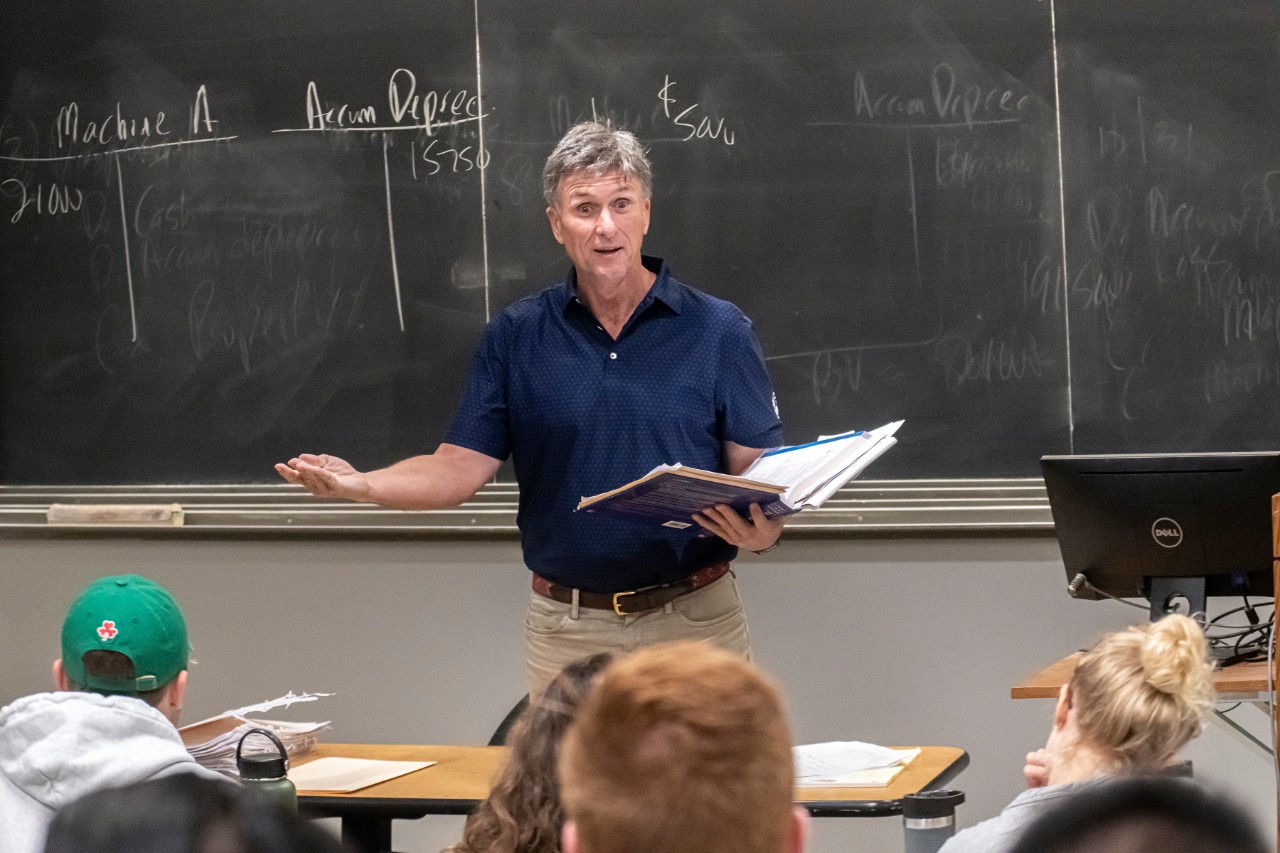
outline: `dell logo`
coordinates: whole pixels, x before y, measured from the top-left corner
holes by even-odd
[[[1161,517],[1153,523],[1151,530],[1154,541],[1159,545],[1166,548],[1174,548],[1180,545],[1183,539],[1183,532],[1179,523],[1169,517]]]

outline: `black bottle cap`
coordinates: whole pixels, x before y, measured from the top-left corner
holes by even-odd
[[[903,799],[903,817],[907,819],[924,819],[954,816],[955,808],[966,800],[963,792],[954,790],[930,790],[907,795]]]
[[[245,733],[237,744],[236,757],[237,772],[242,780],[263,780],[284,778],[287,774],[287,751],[277,736],[267,729],[255,728]],[[244,755],[242,751],[246,740],[254,734],[264,735],[274,743],[278,751],[276,755],[264,754]]]

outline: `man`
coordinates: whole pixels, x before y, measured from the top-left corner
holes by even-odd
[[[223,777],[201,767],[187,752],[176,729],[187,681],[188,645],[186,624],[179,606],[164,588],[136,574],[101,578],[88,586],[71,605],[62,628],[62,657],[53,663],[53,679],[58,692],[38,694],[19,699],[0,712],[0,853],[31,853],[42,849],[46,828],[59,807],[91,791],[188,771],[219,780]]]
[[[751,664],[705,643],[683,642],[642,650],[608,667],[565,736],[561,754],[560,779],[566,821],[562,834],[564,853],[799,853],[804,847],[809,818],[807,812],[793,803],[794,782],[790,733],[778,692]]]
[[[770,381],[750,322],[735,306],[679,283],[661,259],[642,256],[640,249],[650,221],[652,173],[644,151],[632,133],[589,121],[571,128],[550,155],[542,175],[549,225],[573,264],[565,281],[511,305],[488,325],[473,362],[469,384],[445,440],[436,451],[365,474],[335,456],[304,454],[276,467],[283,478],[320,494],[408,509],[439,508],[461,504],[495,476],[501,461],[511,454],[521,491],[518,518],[526,564],[534,574],[525,632],[531,690],[536,690],[572,661],[603,650],[626,651],[659,641],[704,637],[749,658],[748,630],[729,565],[739,548],[765,552],[776,544],[783,522],[766,519],[757,506],[746,519],[724,506],[709,507],[694,518],[706,531],[701,535],[574,512],[578,499],[623,485],[665,462],[739,474],[765,450],[782,444],[782,432]]]

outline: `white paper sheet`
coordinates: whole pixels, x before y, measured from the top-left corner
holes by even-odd
[[[335,793],[347,793],[401,776],[432,765],[437,762],[362,759],[341,757],[326,757],[289,769],[288,776],[299,791]]]
[[[878,784],[886,784],[896,773],[896,768],[907,764],[921,753],[920,749],[895,749],[862,742],[853,741],[810,744],[793,747],[793,757],[798,785],[859,785],[876,784],[878,780],[887,775],[887,780]],[[888,774],[869,773],[869,771],[892,769]]]

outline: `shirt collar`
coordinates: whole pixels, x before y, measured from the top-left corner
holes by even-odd
[[[679,314],[683,305],[685,295],[672,276],[668,267],[662,258],[641,255],[644,267],[656,275],[655,281],[637,307],[635,317],[644,312],[655,302],[661,303],[674,313]],[[586,308],[577,299],[576,270],[571,266],[557,296],[561,313],[567,312],[574,304]]]

